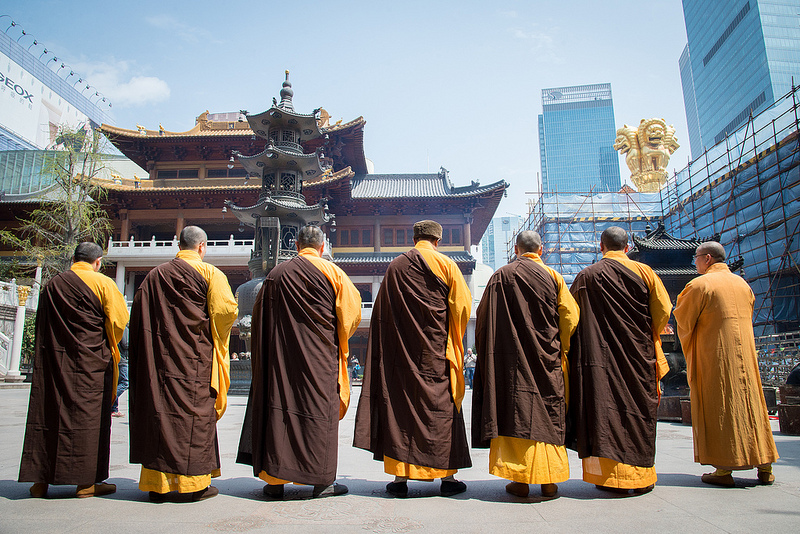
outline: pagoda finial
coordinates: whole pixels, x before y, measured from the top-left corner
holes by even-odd
[[[286,69],[285,74],[286,78],[282,85],[282,88],[280,92],[281,101],[278,107],[292,111],[294,111],[292,100],[293,94],[292,86],[288,79],[289,75],[289,71]]]

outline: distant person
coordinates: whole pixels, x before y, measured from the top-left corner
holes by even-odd
[[[437,251],[443,228],[433,220],[415,222],[413,229],[414,248],[393,260],[388,268],[373,307],[363,384],[356,416],[354,446],[371,451],[375,460],[382,461],[386,473],[396,478],[386,486],[388,494],[404,498],[408,493],[407,480],[441,480],[440,491],[441,496],[451,496],[466,491],[466,484],[453,478],[457,470],[471,465],[461,404],[465,393],[462,341],[469,318],[472,298],[460,270],[453,260]]]
[[[753,331],[754,294],[745,280],[731,272],[725,263],[726,255],[721,243],[710,241],[701,244],[696,250],[695,265],[700,276],[690,281],[678,297],[674,313],[687,364],[687,372],[690,390],[695,462],[715,467],[716,471],[702,475],[702,482],[727,488],[736,486],[731,471],[756,468],[759,482],[766,485],[773,484],[772,463],[779,458],[773,438],[759,371]]]
[[[103,482],[109,475],[111,408],[116,389],[117,367],[120,358],[118,346],[129,317],[124,298],[113,280],[99,273],[103,252],[100,246],[84,241],[75,248],[71,269],[55,276],[45,285],[40,294],[36,322],[34,368],[19,477],[19,482],[34,482],[29,493],[34,497],[46,497],[49,485],[77,485],[76,498],[114,494],[116,485]]]
[[[207,234],[198,226],[186,226],[180,234],[180,250],[174,259],[151,270],[135,294],[132,312],[130,354],[130,462],[142,464],[138,489],[148,492],[151,502],[164,502],[170,492],[189,493],[194,502],[218,495],[218,489],[210,485],[212,476],[219,476],[220,470],[216,422],[226,410],[230,374],[229,351],[230,330],[238,312],[237,304],[225,275],[217,268],[203,261],[207,248]]]
[[[296,242],[298,257],[279,264],[268,273],[254,305],[252,326],[253,376],[237,461],[253,466],[253,474],[268,484],[262,489],[265,496],[276,500],[284,498],[284,485],[291,483],[313,486],[312,494],[314,498],[346,494],[348,489],[345,485],[336,483],[339,420],[344,417],[350,403],[350,387],[347,368],[349,349],[348,341],[359,325],[361,318],[361,299],[358,291],[345,273],[333,263],[321,257],[325,244],[325,236],[318,226],[305,226],[299,231]]]
[[[466,354],[464,358],[464,365],[465,379],[466,385],[472,388],[473,386],[473,379],[475,371],[476,361],[476,357],[473,353],[472,349],[468,348]]]
[[[122,417],[125,415],[119,409],[119,397],[129,388],[128,375],[129,334],[129,328],[125,327],[119,346],[120,359],[118,367],[119,371],[119,379],[115,397],[112,406],[112,417]]]
[[[472,400],[472,445],[476,448],[490,448],[489,473],[509,480],[505,491],[520,497],[528,497],[530,484],[540,484],[543,497],[551,497],[557,494],[557,484],[569,479],[569,463],[565,444],[568,363],[566,358],[571,336],[578,324],[579,309],[561,275],[541,261],[542,240],[536,231],[521,231],[516,238],[515,261],[498,269],[489,280],[477,311],[476,332],[477,360]]]
[[[611,226],[602,232],[600,247],[603,257],[596,263],[582,270],[572,284],[571,291],[580,309],[580,321],[573,337],[569,355],[570,373],[570,391],[568,447],[575,449],[582,460],[583,480],[602,490],[620,493],[646,493],[653,489],[657,478],[654,466],[659,382],[669,370],[661,345],[660,335],[669,320],[671,305],[669,296],[661,280],[649,266],[628,259],[628,235],[621,227]]]

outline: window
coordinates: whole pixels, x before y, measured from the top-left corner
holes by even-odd
[[[382,230],[382,245],[387,246],[402,246],[413,245],[413,231],[407,227],[384,227]]]
[[[214,178],[237,177],[243,177],[247,175],[247,171],[243,168],[237,168],[229,169],[226,168],[222,169],[207,169],[206,174],[207,178]]]
[[[294,131],[290,130],[282,130],[282,141],[293,142],[295,142],[295,136]]]
[[[282,172],[280,180],[280,190],[287,191],[295,191],[295,174],[291,172]]]
[[[182,169],[180,170],[159,170],[157,173],[157,179],[189,178],[198,178],[199,174],[199,169]]]
[[[459,245],[463,244],[462,239],[462,230],[460,226],[452,225],[448,226],[443,226],[443,233],[441,241],[440,239],[440,244],[445,245]]]
[[[348,227],[344,228],[339,228],[338,231],[331,235],[331,241],[332,245],[347,246],[372,246],[372,228],[367,228]]]

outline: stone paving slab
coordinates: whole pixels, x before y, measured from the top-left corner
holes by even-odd
[[[310,500],[310,487],[287,485],[287,500],[273,503],[261,497],[262,482],[252,476],[250,467],[234,463],[246,398],[231,396],[228,411],[218,425],[223,475],[212,483],[220,489],[221,495],[205,502],[152,504],[137,487],[139,468],[128,463],[128,417],[113,419],[110,481],[118,485],[118,493],[102,498],[74,499],[74,487],[52,487],[48,499],[33,499],[28,496],[28,484],[16,483],[28,400],[29,390],[0,389],[0,533],[27,532],[125,533],[156,532],[337,532],[397,533],[435,531],[439,533],[522,532],[534,529],[549,532],[662,532],[666,531],[739,532],[796,531],[800,520],[800,437],[779,434],[776,420],[772,429],[781,458],[775,466],[776,484],[768,487],[755,484],[755,471],[735,473],[736,489],[717,488],[701,483],[699,476],[710,469],[693,463],[691,428],[677,423],[658,423],[656,467],[659,479],[654,491],[646,495],[626,497],[603,493],[580,480],[580,460],[570,451],[571,480],[559,485],[558,498],[543,499],[534,485],[530,497],[523,499],[504,493],[505,481],[488,474],[488,450],[472,449],[473,467],[456,475],[468,484],[467,493],[450,498],[438,496],[439,483],[409,482],[410,498],[398,499],[388,496],[383,488],[391,478],[383,473],[381,463],[373,461],[370,453],[351,447],[358,388],[354,390],[352,407],[340,426],[339,453],[339,480],[350,487],[348,496]],[[465,418],[468,422],[471,392],[467,390]],[[123,395],[121,406],[127,407],[127,394]]]

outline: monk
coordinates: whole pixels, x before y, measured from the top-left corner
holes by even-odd
[[[102,482],[109,476],[111,409],[117,386],[116,370],[120,357],[117,347],[129,318],[125,300],[113,280],[99,273],[103,252],[100,246],[84,241],[76,246],[70,270],[55,276],[44,287],[40,295],[36,319],[34,369],[19,477],[19,482],[34,482],[29,492],[34,498],[47,496],[49,485],[77,485],[75,496],[81,498],[111,494],[116,491],[116,485]]]
[[[348,371],[349,339],[358,327],[361,317],[361,300],[358,290],[339,267],[321,257],[326,238],[318,226],[306,226],[299,231],[296,241],[298,256],[275,267],[267,275],[254,305],[252,327],[252,383],[237,461],[253,466],[254,475],[265,481],[264,495],[272,499],[283,499],[285,483],[313,485],[312,497],[323,497],[348,493],[347,486],[336,483],[339,420],[346,414],[350,401],[350,388]]]
[[[354,446],[371,451],[375,459],[384,463],[384,472],[396,478],[385,487],[392,496],[403,497],[408,495],[408,481],[441,479],[440,492],[442,496],[451,496],[466,491],[466,484],[453,478],[457,470],[471,465],[461,404],[465,390],[462,341],[470,315],[471,295],[462,274],[453,260],[437,251],[443,228],[435,221],[426,220],[415,223],[413,231],[415,247],[397,258],[389,265],[373,308],[362,390],[356,416]]]
[[[731,471],[757,468],[757,480],[764,485],[774,484],[772,464],[779,458],[772,434],[760,378],[753,332],[753,314],[754,296],[750,287],[741,277],[731,273],[725,262],[725,248],[717,242],[710,241],[699,245],[695,255],[695,266],[700,276],[689,282],[678,297],[674,312],[679,337],[685,354],[690,392],[695,462],[715,467],[716,471],[702,475],[701,480],[706,483],[726,487],[735,486]]]
[[[188,226],[182,229],[177,257],[150,271],[134,297],[129,346],[130,462],[142,464],[139,489],[148,492],[151,502],[165,502],[170,492],[187,493],[194,502],[218,495],[218,489],[210,485],[211,478],[220,474],[220,463],[217,440],[216,422],[225,412],[230,381],[229,346],[230,330],[239,310],[225,275],[217,268],[203,261],[207,248],[207,234],[197,226]]]
[[[476,335],[477,359],[472,401],[472,446],[478,448],[490,448],[489,470],[491,474],[511,481],[506,486],[506,491],[516,496],[528,497],[530,484],[540,484],[543,497],[554,497],[558,491],[557,483],[569,479],[569,464],[565,443],[568,363],[566,355],[579,318],[579,309],[561,275],[545,265],[541,259],[542,241],[538,232],[528,230],[518,233],[514,250],[517,260],[497,270],[489,280],[477,311]]]
[[[595,484],[598,489],[627,494],[632,490],[637,494],[652,491],[657,478],[654,466],[656,431],[656,412],[660,394],[659,380],[670,370],[661,348],[660,334],[669,320],[671,303],[664,285],[650,267],[627,258],[628,235],[621,227],[611,226],[601,233],[602,259],[581,271],[572,284],[571,291],[581,310],[580,322],[573,337],[569,355],[570,373],[570,394],[568,446],[576,450],[582,460],[583,480]]]

